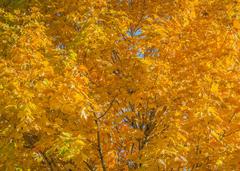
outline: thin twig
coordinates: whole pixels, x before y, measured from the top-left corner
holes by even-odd
[[[89,163],[85,161],[83,161],[87,166],[90,171],[95,171]]]
[[[51,162],[45,154],[45,153],[40,151],[40,153],[43,157],[49,167],[50,171],[53,171],[54,170],[52,166]]]
[[[109,106],[105,112],[99,117],[96,119],[98,120],[105,116],[111,108],[116,98],[116,96],[115,96],[112,101],[111,101]]]

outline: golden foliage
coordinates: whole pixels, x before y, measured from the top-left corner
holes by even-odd
[[[239,57],[240,53],[240,1],[222,0],[68,0],[43,1],[34,0],[0,0],[0,155],[0,170],[104,170],[239,170],[240,116],[240,91],[239,87],[240,69]]]

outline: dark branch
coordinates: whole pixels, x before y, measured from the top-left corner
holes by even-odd
[[[98,120],[105,116],[111,108],[116,98],[116,95],[111,102],[110,103],[110,104],[105,112],[99,117],[96,119]]]

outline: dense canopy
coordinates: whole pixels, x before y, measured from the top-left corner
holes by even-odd
[[[0,170],[6,171],[45,170],[56,171],[60,170],[85,171],[109,171],[142,170],[147,171],[204,170],[217,170],[236,171],[240,169],[240,34],[240,0],[235,0],[0,0]]]

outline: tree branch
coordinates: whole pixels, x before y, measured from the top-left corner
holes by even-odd
[[[50,171],[54,171],[53,167],[50,160],[48,158],[45,154],[45,153],[40,151],[40,153],[43,157],[49,167]]]
[[[111,108],[116,98],[116,96],[115,96],[110,103],[109,107],[107,109],[102,115],[97,118],[97,120],[98,120],[105,116]]]
[[[102,118],[108,113],[112,106],[117,96],[117,94],[112,100],[110,103],[110,104],[107,109],[102,115],[98,117],[96,113],[94,111],[93,113],[96,119],[95,118],[95,122],[97,126],[97,146],[100,159],[103,171],[107,171],[106,166],[104,159],[103,152],[101,144],[101,139],[100,120]]]
[[[85,163],[90,171],[95,171],[92,167],[88,162],[84,160],[83,162]]]
[[[100,123],[98,119],[96,120],[95,121],[97,125],[97,139],[98,151],[101,162],[102,167],[103,171],[108,171],[106,169],[106,165],[104,159],[101,145],[101,141],[100,130]]]

